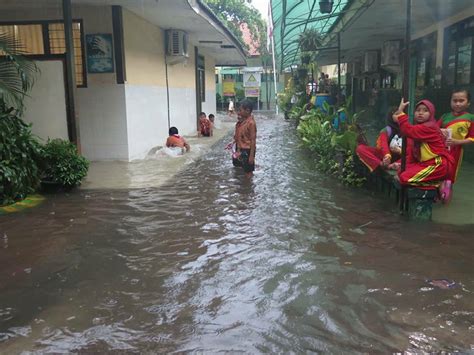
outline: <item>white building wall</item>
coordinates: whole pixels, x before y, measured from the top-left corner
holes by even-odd
[[[44,142],[50,139],[58,138],[68,140],[67,116],[66,112],[64,70],[63,61],[59,60],[49,61],[36,61],[36,65],[42,74],[38,75],[32,90],[26,98],[24,103],[26,108],[22,118],[26,122],[32,124],[32,133],[41,138]]]
[[[128,159],[127,134],[127,127],[125,117],[125,101],[124,86],[116,84],[116,76],[114,72],[105,74],[87,74],[87,88],[76,88],[76,118],[79,123],[79,131],[82,154],[90,160]],[[67,120],[65,111],[63,116],[46,111],[56,110],[64,105],[66,98],[59,93],[48,95],[48,98],[44,98],[46,90],[59,87],[61,79],[47,70],[42,70],[31,95],[33,99],[40,98],[45,103],[39,112],[43,110],[44,114],[39,115],[35,120],[42,120],[41,116],[48,114],[47,124],[40,124],[33,121],[33,131],[41,130],[41,136],[55,136],[68,139],[68,135],[64,133],[64,124]],[[72,10],[74,19],[83,19],[84,35],[95,33],[113,33],[112,22],[111,6],[80,6],[74,5]],[[57,5],[34,8],[21,7],[21,9],[4,11],[0,12],[0,21],[27,21],[50,20],[61,20],[63,16],[59,1]],[[32,104],[27,102],[27,109],[31,111],[39,109]]]
[[[196,96],[195,89],[191,88],[170,88],[170,126],[174,126],[178,128],[180,134],[189,136],[197,134]]]
[[[168,136],[168,126],[176,126],[182,135],[196,135],[197,129],[195,82],[194,54],[193,45],[189,47],[190,58],[183,62],[168,66],[166,75],[164,30],[152,24],[130,12],[124,10],[124,24],[125,56],[127,72],[126,101],[129,160],[142,159],[156,146],[163,146]],[[169,96],[169,123],[168,120],[168,108],[167,83]]]
[[[209,55],[205,55],[205,90],[206,88],[205,96],[206,96],[205,100],[202,104],[203,113],[204,111],[208,115],[211,113],[216,114],[216,94],[215,71],[215,60],[211,57]]]
[[[134,85],[126,84],[125,89],[126,115],[128,138],[127,136],[129,149],[128,156],[128,160],[143,159],[154,146],[163,145],[166,139],[168,131],[166,111],[162,108],[166,107],[166,92],[164,88],[156,86],[142,85]]]
[[[168,109],[166,89],[164,30],[131,12],[124,9],[124,43],[127,84],[116,84],[116,73],[87,74],[87,88],[76,88],[76,118],[78,122],[82,154],[90,160],[130,160],[143,158],[154,147],[163,145],[168,135]],[[194,46],[189,42],[189,57],[186,62],[168,66],[169,102],[169,122],[171,126],[176,126],[182,135],[196,135],[197,127]],[[59,137],[67,139],[65,103],[66,98],[64,93],[59,91],[44,98],[37,93],[33,95],[43,102],[49,102],[43,115],[45,122],[33,124],[42,137]],[[83,20],[84,34],[103,33],[113,33],[111,7],[105,6],[73,5],[73,18]],[[49,20],[63,19],[60,7],[23,8],[0,13],[0,20],[6,21]],[[216,109],[215,90],[214,59],[202,52],[205,56],[206,70],[206,100],[201,107],[207,113],[214,113]],[[45,88],[59,90],[63,82],[61,78],[55,76],[46,70],[41,81],[46,86],[36,86],[40,93],[46,93]],[[30,112],[38,112],[30,102]]]
[[[93,161],[102,160],[128,160],[128,150],[125,90],[125,85],[116,83],[116,73],[87,73],[87,88],[77,88],[76,93],[76,106],[79,118],[81,150],[84,156]],[[105,33],[113,33],[112,20],[112,11],[110,6],[78,6],[73,8],[73,16],[83,19],[84,29],[84,34]]]
[[[80,109],[80,131],[82,154],[90,160],[128,160],[127,129],[125,98],[125,90],[124,85],[104,84],[95,84],[86,89],[77,90],[76,97],[77,104]]]

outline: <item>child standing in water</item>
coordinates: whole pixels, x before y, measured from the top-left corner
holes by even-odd
[[[446,143],[448,147],[448,151],[454,161],[453,168],[447,180],[444,181],[441,187],[442,201],[448,202],[452,194],[452,186],[456,180],[458,172],[462,162],[464,144],[465,145],[474,143],[474,115],[467,112],[470,105],[471,98],[470,93],[466,90],[454,90],[451,96],[451,112],[443,115],[438,121],[438,124],[447,138]]]
[[[439,187],[441,181],[445,180],[450,172],[452,161],[452,157],[447,151],[443,135],[435,119],[435,109],[433,104],[428,100],[422,100],[416,104],[414,117],[415,125],[410,124],[408,117],[403,110],[410,104],[402,99],[399,108],[393,115],[394,121],[399,123],[401,133],[408,138],[413,140],[410,156],[407,157],[406,169],[398,174],[398,179],[402,185],[406,185],[429,188]]]
[[[389,168],[390,164],[397,161],[401,155],[401,135],[398,124],[394,122],[392,116],[396,109],[393,109],[388,112],[387,119],[387,126],[381,130],[377,139],[375,148],[364,144],[359,144],[356,149],[356,153],[359,158],[370,171],[371,172],[375,171],[376,169],[380,167],[384,169]]]
[[[252,177],[255,169],[256,139],[257,129],[255,120],[252,114],[253,108],[253,103],[246,99],[242,101],[241,100],[238,111],[238,121],[235,127],[234,140],[236,147],[236,151],[233,155],[233,162],[234,166],[241,166],[243,169],[247,177]]]

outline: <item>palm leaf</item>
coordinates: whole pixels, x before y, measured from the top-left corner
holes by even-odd
[[[8,107],[13,106],[21,111],[23,107],[23,100],[28,91],[30,91],[34,83],[36,75],[39,71],[35,63],[24,56],[26,53],[21,43],[9,33],[0,33],[0,102]]]

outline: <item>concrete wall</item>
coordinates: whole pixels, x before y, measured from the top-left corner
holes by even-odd
[[[127,80],[126,84],[116,84],[116,74],[87,74],[87,87],[76,89],[76,115],[79,122],[82,152],[89,160],[108,160],[112,159],[129,160],[144,158],[153,147],[163,145],[168,134],[168,112],[165,65],[165,42],[163,29],[124,9],[123,14],[125,59]],[[189,57],[187,61],[168,66],[169,102],[169,122],[171,126],[177,126],[182,135],[195,135],[197,130],[194,44],[189,43]],[[84,6],[73,6],[73,18],[83,20],[84,34],[101,33],[113,33],[111,6]],[[62,12],[58,6],[46,6],[39,8],[0,12],[0,21],[55,20],[62,19]],[[214,59],[204,52],[206,67],[206,98],[202,108],[208,113],[215,112],[216,107],[214,73]],[[64,133],[54,133],[61,129],[58,122],[51,120],[49,111],[41,114],[41,120],[50,124],[51,134],[45,132],[41,135],[60,135],[64,137]],[[46,71],[41,79],[45,87],[57,85],[58,78]],[[49,110],[57,110],[64,106],[65,98],[55,98],[50,104]],[[66,121],[65,117],[59,120],[63,126]]]
[[[128,11],[124,11],[124,35],[126,68],[127,72],[126,97],[127,123],[129,155],[130,160],[144,158],[153,147],[163,145],[168,135],[168,112],[165,61],[165,31]],[[169,106],[169,126],[176,126],[183,135],[196,135],[195,69],[193,48],[191,44],[189,52],[190,56],[186,62],[174,64],[168,64]],[[215,100],[209,92],[209,101],[212,106],[212,99],[215,107]],[[213,65],[213,61],[209,60],[209,65]]]
[[[79,122],[82,154],[91,160],[118,159],[128,159],[127,134],[125,103],[125,86],[116,84],[115,72],[107,74],[87,74],[87,88],[77,88],[76,93],[76,115]],[[112,18],[110,6],[73,6],[73,19],[83,19],[84,34],[95,33],[112,33]],[[0,21],[14,21],[61,20],[63,15],[59,7],[46,5],[40,8],[5,11],[0,12]],[[41,122],[48,122],[47,130],[41,127],[41,136],[57,136],[57,131],[62,129],[66,117],[61,118],[57,117],[52,118],[51,111],[58,112],[65,104],[65,96],[48,101],[48,110],[37,111],[35,120]],[[48,70],[41,72],[36,88],[32,91],[32,97],[36,96],[36,89],[46,90],[48,86],[56,87],[58,78],[55,74]],[[33,122],[33,130],[36,130],[37,123]],[[62,133],[63,139],[68,137]]]
[[[205,56],[205,83],[206,95],[205,102],[202,103],[202,110],[208,114],[212,113],[216,114],[216,94],[215,71],[215,60],[210,56],[205,53],[201,53]]]
[[[125,98],[125,86],[116,83],[116,73],[87,73],[87,88],[78,88],[76,92],[77,106],[79,117],[82,153],[90,160],[128,160],[127,128]],[[84,34],[103,33],[113,33],[111,6],[82,6],[73,8],[73,17],[83,19]]]
[[[76,98],[80,111],[80,127],[82,154],[91,160],[128,160],[127,124],[126,119],[125,91],[124,85],[108,84],[103,84],[99,85],[94,85],[86,89],[79,90]]]
[[[65,99],[64,63],[59,59],[54,61],[37,61],[36,64],[41,73],[38,77],[32,90],[25,99],[25,105],[26,109],[23,118],[25,122],[32,123],[32,132],[45,141],[49,138],[55,138],[68,139],[67,117]]]
[[[164,50],[164,38],[162,30],[132,13],[124,9],[123,16],[125,57],[127,80],[125,87],[129,155],[128,160],[144,158],[152,147],[162,144],[167,134],[166,98],[165,85]]]

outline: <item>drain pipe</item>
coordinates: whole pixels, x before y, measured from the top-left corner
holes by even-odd
[[[165,63],[165,71],[166,85],[167,103],[167,114],[168,126],[168,130],[171,126],[170,121],[170,102],[169,87],[168,70],[168,66],[166,50],[165,51],[164,55]]]

